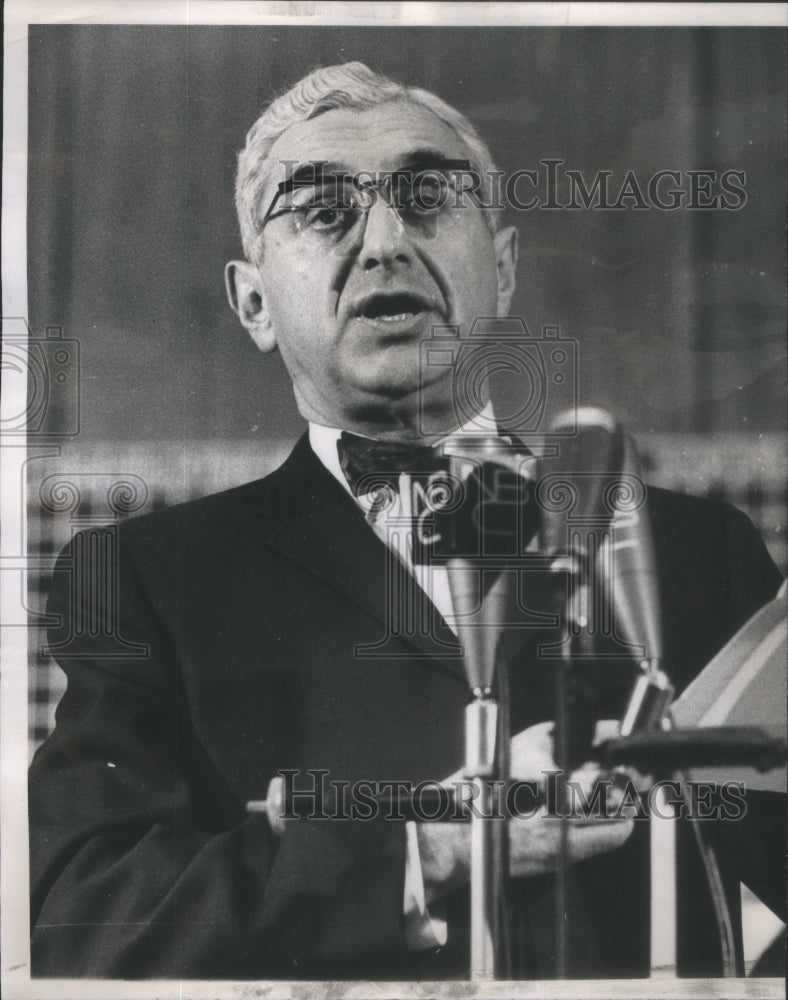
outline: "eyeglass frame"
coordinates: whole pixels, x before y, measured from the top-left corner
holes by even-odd
[[[466,159],[440,159],[434,164],[412,168],[408,167],[382,172],[379,180],[362,183],[358,182],[358,174],[345,174],[328,170],[327,175],[338,179],[351,179],[354,186],[359,193],[369,191],[374,193],[386,187],[389,195],[389,205],[401,220],[400,211],[394,203],[391,189],[392,181],[398,176],[416,173],[441,172],[469,173],[472,169],[470,161]],[[316,172],[314,178],[306,180],[297,179],[294,174],[279,183],[275,194],[259,225],[258,240],[267,223],[279,217],[307,210],[307,206],[297,206],[291,205],[274,213],[274,209],[281,196],[300,186],[305,187],[318,182],[323,176],[323,167],[327,166],[327,161],[316,161],[305,165],[312,166]],[[376,203],[373,197],[368,205],[356,205],[352,207],[366,215]]]

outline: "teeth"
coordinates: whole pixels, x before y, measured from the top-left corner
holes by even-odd
[[[381,315],[377,318],[385,322],[391,322],[402,321],[408,318],[414,314],[411,313],[398,313],[400,314],[386,315]]]

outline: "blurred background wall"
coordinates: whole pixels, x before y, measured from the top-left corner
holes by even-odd
[[[406,82],[433,90],[476,122],[506,173],[558,159],[591,183],[596,171],[609,170],[615,192],[630,169],[644,183],[659,170],[744,170],[747,201],[737,210],[511,211],[507,220],[520,228],[520,282],[513,308],[536,337],[547,324],[578,343],[579,402],[609,408],[636,434],[652,482],[729,498],[750,513],[785,571],[785,393],[784,33],[771,29],[635,29],[35,26],[29,28],[29,320],[36,337],[53,327],[79,343],[79,433],[62,441],[59,455],[29,462],[30,541],[46,556],[66,541],[78,518],[101,515],[107,476],[127,476],[137,494],[121,511],[139,512],[256,477],[276,466],[303,428],[279,356],[260,356],[225,303],[222,272],[226,260],[241,255],[232,196],[236,154],[265,103],[315,66],[356,59]],[[46,733],[61,680],[44,656],[31,673],[31,745]],[[79,473],[80,500],[51,503],[52,478]],[[52,396],[49,417],[65,422],[74,399]],[[31,575],[33,608],[43,600],[47,574]],[[569,200],[565,180],[559,180],[558,202]]]

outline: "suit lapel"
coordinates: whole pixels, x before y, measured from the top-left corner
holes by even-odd
[[[374,647],[359,649],[356,654],[363,659],[402,658],[410,647],[418,650],[419,654],[465,680],[460,647],[453,633],[413,578],[367,524],[355,503],[317,459],[304,435],[285,464],[275,475],[275,488],[272,494],[263,498],[262,513],[279,515],[276,526],[267,539],[269,546],[338,592],[381,623],[381,642]]]

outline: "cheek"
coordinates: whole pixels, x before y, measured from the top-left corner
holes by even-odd
[[[476,255],[470,250],[458,254],[453,273],[456,277],[453,283],[457,309],[467,319],[477,316],[488,316],[494,314],[497,304],[497,276],[494,258],[489,253],[480,253]]]
[[[476,218],[472,220],[458,219],[456,228],[447,230],[436,241],[431,250],[432,255],[440,263],[452,284],[456,296],[482,302],[497,298],[497,270],[494,244],[490,231],[482,218]]]
[[[322,327],[331,313],[331,261],[323,260],[315,267],[315,261],[301,251],[299,245],[272,243],[268,246],[265,268],[266,305],[275,328],[283,338],[293,340],[305,335],[313,338],[316,326]]]

